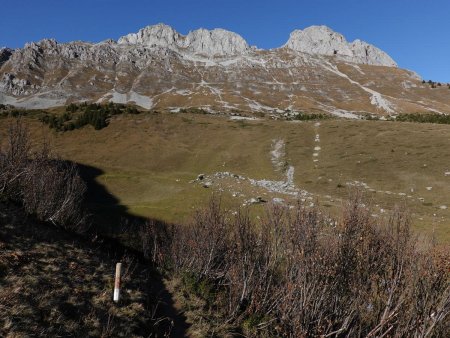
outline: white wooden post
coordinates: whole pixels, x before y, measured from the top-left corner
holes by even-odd
[[[122,263],[117,263],[116,265],[115,280],[114,291],[113,300],[114,302],[118,302],[119,300],[120,291],[120,287],[121,271]]]

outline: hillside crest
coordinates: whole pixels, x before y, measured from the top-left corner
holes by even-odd
[[[196,29],[184,35],[165,24],[157,24],[121,37],[117,40],[108,39],[97,43],[78,41],[59,43],[54,38],[28,43],[21,49],[0,48],[0,103],[29,108],[45,108],[66,105],[73,102],[120,103],[133,103],[147,109],[177,111],[188,107],[201,108],[210,112],[230,112],[235,111],[279,114],[288,111],[321,112],[343,117],[356,117],[368,114],[388,115],[429,110],[442,113],[450,112],[450,98],[447,86],[440,86],[434,90],[413,72],[399,68],[391,57],[376,47],[360,40],[348,42],[343,35],[325,26],[315,26],[293,31],[285,45],[271,49],[259,49],[247,43],[242,36],[224,29]]]

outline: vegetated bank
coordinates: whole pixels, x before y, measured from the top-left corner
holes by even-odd
[[[64,112],[59,114],[53,113],[49,110],[34,110],[20,109],[10,106],[0,105],[0,116],[5,117],[34,116],[40,121],[56,131],[69,131],[81,128],[87,125],[92,125],[96,131],[107,127],[109,120],[112,116],[124,114],[139,114],[141,111],[134,106],[130,105],[112,103],[104,104],[100,104],[83,102],[78,104],[72,103],[65,107]]]
[[[158,276],[147,264],[117,247],[108,247],[99,240],[95,241],[35,220],[18,207],[9,203],[0,202],[0,336],[6,337],[145,337],[171,331],[171,320],[161,315],[159,309],[160,296],[157,286]],[[122,289],[120,303],[116,304],[112,302],[112,290],[114,283],[114,266],[120,260],[123,264]]]
[[[396,121],[405,122],[429,123],[446,124],[450,124],[450,115],[441,114],[435,113],[417,113],[413,114],[402,114],[398,115],[395,119]]]
[[[5,337],[14,336],[40,336],[144,337],[162,335],[171,331],[172,320],[160,315],[158,308],[160,290],[155,285],[162,283],[149,262],[116,242],[110,243],[98,233],[91,224],[84,200],[87,186],[79,175],[77,166],[54,157],[45,146],[32,152],[27,130],[19,119],[10,125],[9,134],[0,150],[0,335]],[[125,267],[122,280],[123,289],[120,304],[112,303],[113,272],[116,261],[122,261]]]
[[[135,246],[149,258],[148,264],[157,266],[172,284],[172,291],[178,297],[192,326],[203,336],[217,335],[276,336],[295,337],[308,336],[354,336],[445,337],[450,329],[448,317],[450,312],[449,252],[429,245],[419,245],[410,230],[410,222],[406,212],[398,208],[390,218],[378,221],[373,219],[361,196],[356,192],[347,204],[340,219],[331,219],[315,208],[308,208],[301,204],[291,206],[270,206],[261,221],[253,220],[245,210],[238,210],[236,214],[224,209],[216,198],[203,209],[195,212],[190,223],[182,226],[168,226],[162,223],[149,221],[140,228],[138,234],[127,234],[140,240]],[[61,226],[69,231],[85,232],[86,218],[81,210],[83,192],[76,189],[83,186],[75,170],[62,166],[51,170],[53,162],[43,151],[31,156],[26,141],[26,132],[13,125],[8,143],[1,156],[2,198],[20,203],[26,212],[41,220]],[[8,277],[14,275],[14,270],[8,268]],[[44,194],[47,198],[42,200],[35,198]]]
[[[18,108],[8,105],[0,104],[0,117],[12,117],[27,116],[34,117],[51,128],[57,131],[69,131],[81,128],[87,125],[93,126],[95,130],[100,130],[108,126],[110,119],[114,116],[125,114],[139,114],[143,112],[139,107],[133,105],[116,103],[111,102],[102,104],[96,103],[80,102],[82,103],[72,103],[64,107],[64,111],[59,113],[50,112],[53,109],[32,109]],[[186,114],[196,114],[205,115],[212,114],[236,116],[245,116],[249,114],[253,116],[262,117],[268,116],[272,118],[279,118],[292,121],[308,121],[332,119],[337,117],[328,113],[323,113],[299,111],[293,111],[286,109],[283,113],[267,114],[260,112],[253,112],[251,113],[234,110],[228,113],[221,113],[211,112],[202,107],[187,107],[178,109],[175,113]],[[450,124],[450,115],[434,112],[427,112],[405,113],[387,117],[381,117],[365,112],[355,113],[360,119],[376,121],[381,120],[404,122]]]
[[[206,311],[212,327],[211,331],[237,332],[251,337],[271,336],[282,337],[354,336],[358,337],[391,335],[400,337],[429,336],[444,337],[449,330],[450,295],[448,251],[441,252],[430,247],[425,251],[419,250],[416,240],[410,231],[408,215],[398,208],[388,221],[377,222],[372,219],[359,194],[351,196],[339,220],[326,219],[317,209],[309,209],[300,204],[291,209],[287,206],[271,206],[260,223],[253,221],[246,212],[241,210],[234,216],[221,208],[218,200],[213,200],[209,206],[197,212],[188,226],[175,229],[170,239],[170,246],[165,245],[158,248],[180,281],[178,287],[180,293],[186,295],[186,307],[196,296],[203,300],[200,313]],[[200,314],[193,311],[192,321],[198,320]]]

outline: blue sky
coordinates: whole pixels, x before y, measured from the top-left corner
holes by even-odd
[[[450,83],[450,0],[279,0],[275,1],[261,0],[256,1],[240,0],[207,1],[167,0],[75,0],[0,0],[1,7],[0,32],[0,46],[22,47],[25,42],[51,37],[63,42],[74,40],[99,41],[109,38],[117,38],[151,24],[163,22],[172,26],[181,33],[185,34],[196,28],[224,28],[241,34],[250,44],[263,48],[272,48],[280,46],[286,42],[291,31],[313,25],[324,24],[341,33],[350,41],[359,38],[375,45],[384,50],[393,57],[401,67],[417,71],[423,78]]]

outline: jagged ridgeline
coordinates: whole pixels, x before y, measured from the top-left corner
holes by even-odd
[[[0,103],[27,108],[46,108],[65,105],[75,102],[106,103],[133,103],[146,109],[175,110],[182,108],[196,108],[211,112],[242,111],[264,113],[281,113],[286,110],[333,114],[346,117],[362,114],[392,115],[421,111],[450,112],[450,93],[447,86],[430,86],[414,72],[398,68],[396,62],[384,51],[359,39],[349,43],[343,35],[323,26],[315,26],[292,32],[287,42],[282,47],[266,50],[251,46],[241,35],[222,29],[198,29],[183,35],[165,24],[158,24],[121,37],[117,40],[107,40],[97,43],[77,41],[62,44],[50,39],[29,43],[22,48],[14,50],[6,48],[0,49]]]

